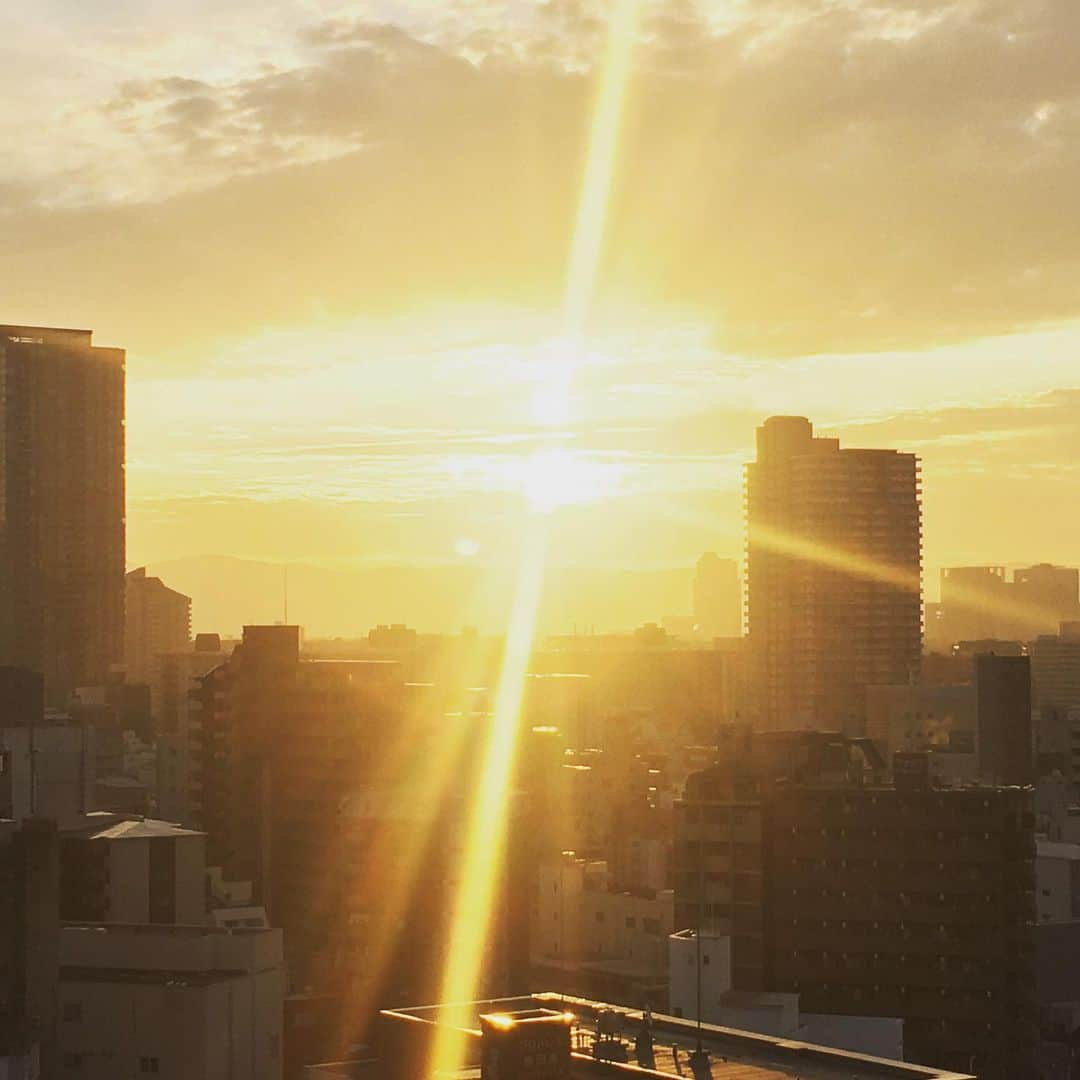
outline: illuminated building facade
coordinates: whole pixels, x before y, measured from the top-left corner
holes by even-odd
[[[104,684],[110,667],[123,655],[125,548],[124,350],[92,346],[92,331],[0,325],[0,662],[44,673],[48,702],[62,706],[76,686]]]
[[[806,728],[862,732],[866,685],[907,683],[918,675],[921,658],[921,508],[919,464],[915,456],[890,450],[841,449],[838,439],[814,437],[812,424],[802,417],[771,417],[757,432],[757,460],[746,467],[748,556],[748,626],[752,659],[756,719],[763,729]]]

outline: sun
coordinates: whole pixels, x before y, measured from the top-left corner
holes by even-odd
[[[606,496],[614,493],[618,479],[615,469],[588,460],[582,455],[569,450],[543,450],[523,459],[518,468],[518,487],[533,513],[547,514],[561,507],[593,503]]]

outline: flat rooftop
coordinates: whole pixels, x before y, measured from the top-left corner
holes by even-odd
[[[13,347],[24,346],[40,346],[69,351],[75,351],[85,357],[110,362],[123,362],[124,354],[123,349],[95,347],[93,343],[93,331],[89,329],[22,325],[18,324],[0,324],[0,350],[10,343]]]
[[[569,1012],[575,1017],[572,1027],[573,1077],[637,1074],[643,1077],[691,1076],[688,1059],[697,1044],[698,1026],[693,1021],[657,1014],[651,1016],[654,1061],[651,1069],[635,1065],[634,1039],[645,1020],[642,1011],[554,993],[537,993],[529,996],[471,1003],[454,1012],[454,1018],[474,1040],[478,1056],[480,1041],[480,1015],[540,1008]],[[702,1043],[709,1056],[712,1080],[906,1080],[976,1080],[972,1076],[783,1039],[703,1023],[701,1030]],[[383,1011],[383,1020],[419,1041],[447,1015],[445,1006],[430,1006]],[[593,1053],[598,1021],[602,1014],[613,1038],[624,1044],[629,1064],[615,1065],[598,1060]]]

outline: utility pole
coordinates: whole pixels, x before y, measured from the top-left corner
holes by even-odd
[[[698,898],[695,940],[696,948],[696,1050],[688,1057],[691,1071],[696,1080],[711,1080],[711,1070],[707,1054],[704,1049],[702,1027],[702,938],[704,922],[705,892],[704,851],[704,821],[699,821],[697,850],[698,866]],[[702,818],[704,815],[704,807],[702,807]]]

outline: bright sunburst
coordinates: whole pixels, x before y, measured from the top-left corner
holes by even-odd
[[[526,539],[508,631],[481,781],[476,795],[442,987],[443,1002],[463,1003],[475,996],[481,965],[480,953],[489,925],[506,835],[506,811],[515,759],[523,691],[543,585],[546,529],[540,516],[568,503],[593,501],[603,490],[601,466],[587,467],[580,454],[556,449],[537,452],[522,461],[519,486],[535,515]],[[575,347],[559,350],[536,419],[549,426],[565,426],[569,418],[572,377],[592,300],[604,236],[619,133],[639,13],[639,0],[618,0],[609,25],[609,50],[602,77],[570,256],[564,308],[564,334]],[[464,1060],[463,1024],[470,1018],[460,1012],[446,1017],[431,1051],[434,1070],[456,1070]]]
[[[618,473],[615,467],[589,462],[580,455],[568,450],[549,450],[536,453],[524,460],[519,467],[519,486],[531,509],[537,513],[548,513],[562,506],[591,503],[604,496],[613,494],[617,488]]]

